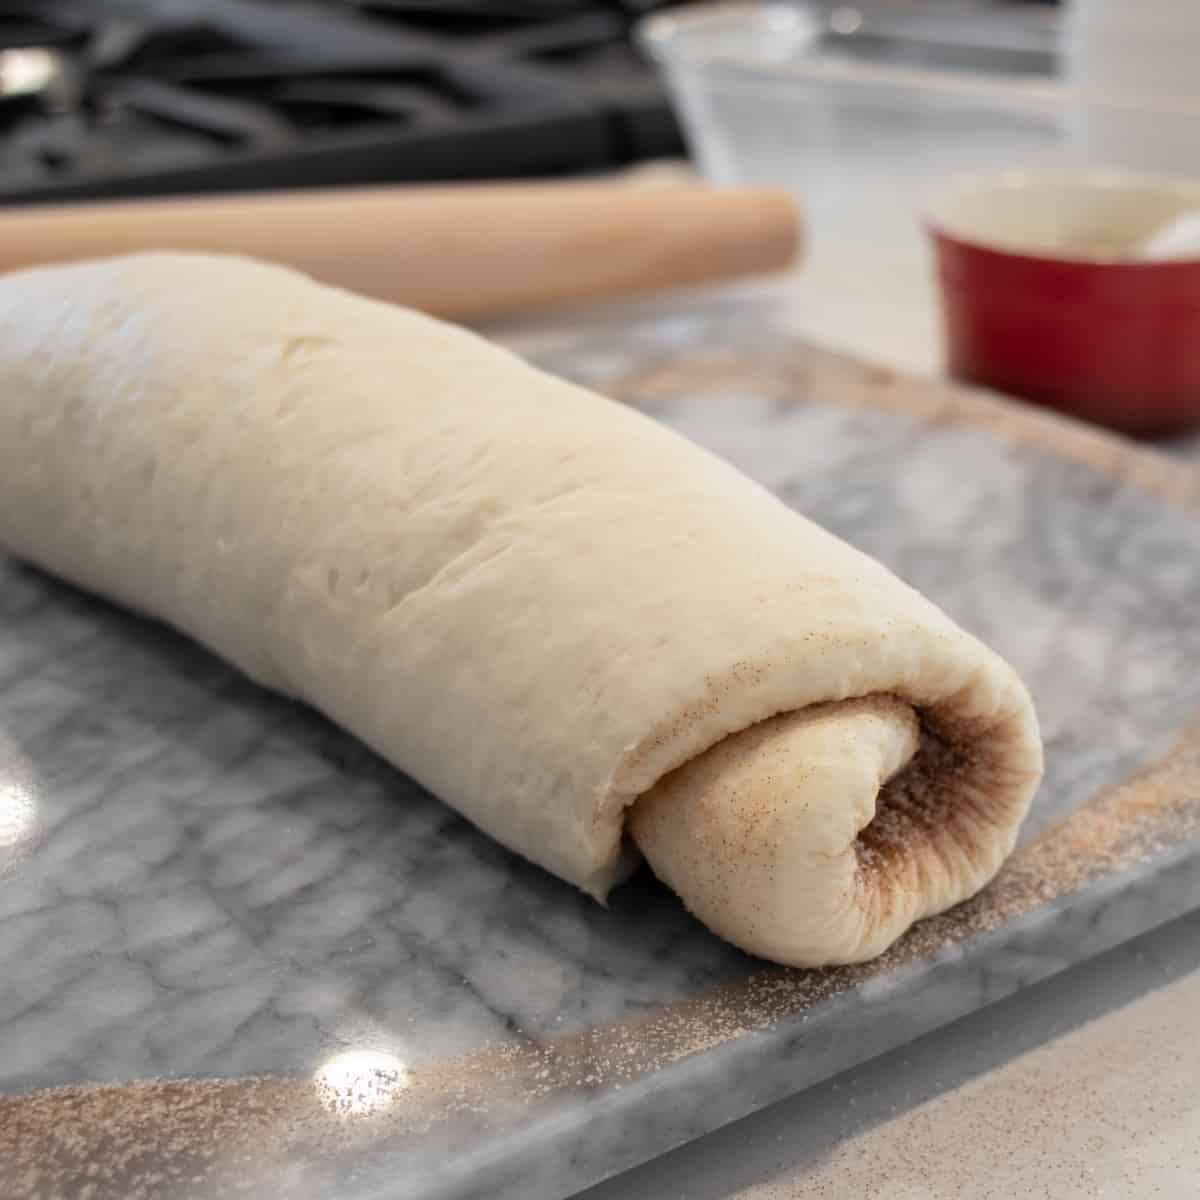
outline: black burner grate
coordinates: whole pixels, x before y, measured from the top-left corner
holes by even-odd
[[[657,81],[629,46],[630,25],[643,11],[663,5],[575,0],[62,0],[0,1],[0,202],[386,181],[493,178],[597,170],[681,149],[678,131]]]

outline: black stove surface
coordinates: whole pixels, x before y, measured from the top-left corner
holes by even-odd
[[[592,171],[681,150],[678,130],[653,72],[635,56],[628,39],[632,22],[662,0],[152,0],[0,0],[0,203],[388,181],[475,179]]]

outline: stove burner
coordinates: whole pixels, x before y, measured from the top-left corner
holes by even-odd
[[[677,128],[653,75],[629,47],[629,27],[651,0],[363,0],[8,0],[0,11],[0,202],[401,180],[490,178],[596,170],[681,149]]]

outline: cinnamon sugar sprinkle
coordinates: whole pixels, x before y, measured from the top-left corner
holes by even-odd
[[[635,406],[686,396],[710,395],[723,390],[765,396],[783,410],[804,405],[816,397],[843,407],[899,412],[931,423],[983,429],[1010,443],[1050,452],[1060,458],[1097,469],[1181,508],[1200,509],[1200,473],[1189,465],[1043,409],[1019,408],[987,392],[962,385],[908,376],[796,340],[785,340],[776,333],[749,352],[744,348],[716,348],[677,355],[600,385],[604,393]]]
[[[609,1025],[538,1044],[505,1044],[440,1064],[414,1067],[386,1104],[357,1105],[353,1093],[331,1100],[312,1079],[274,1078],[151,1081],[117,1085],[73,1085],[0,1098],[0,1192],[12,1200],[69,1195],[84,1200],[137,1199],[195,1193],[210,1197],[255,1194],[268,1182],[274,1194],[285,1194],[316,1166],[346,1153],[387,1145],[397,1149],[424,1133],[493,1111],[500,1120],[518,1119],[567,1089],[614,1088],[724,1043],[797,1016],[831,998],[994,929],[1102,878],[1114,875],[1200,836],[1200,731],[1198,727],[1164,761],[1093,801],[1014,855],[991,886],[970,902],[921,923],[877,960],[857,966],[813,971],[765,968],[746,979],[663,1009],[644,1021]]]

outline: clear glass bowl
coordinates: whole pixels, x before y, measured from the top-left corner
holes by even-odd
[[[661,69],[698,167],[716,184],[769,183],[787,186],[801,201],[809,234],[807,254],[792,295],[802,331],[848,349],[874,348],[880,357],[910,367],[936,366],[939,331],[920,214],[935,179],[1017,166],[1060,165],[1069,158],[1062,87],[1052,73],[1056,66],[1052,40],[976,43],[872,30],[868,22],[855,26],[854,9],[836,10],[831,16],[801,4],[735,3],[689,6],[647,18],[639,28],[640,45]],[[855,331],[870,326],[869,338]]]
[[[696,159],[707,176],[717,183],[772,182],[794,185],[812,201],[815,192],[851,200],[862,179],[874,177],[882,157],[891,175],[909,178],[1058,157],[1062,148],[1062,89],[1051,75],[1056,61],[1049,50],[937,42],[848,28],[844,9],[840,29],[816,10],[795,4],[743,4],[689,6],[650,18],[640,26],[640,45],[662,68]]]

